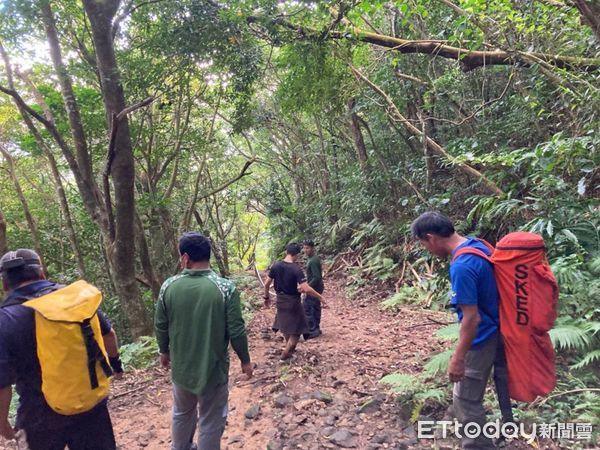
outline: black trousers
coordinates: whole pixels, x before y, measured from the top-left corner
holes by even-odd
[[[320,327],[321,317],[321,304],[319,300],[310,296],[306,296],[304,300],[304,310],[307,323],[309,331],[307,334],[304,334],[305,339],[319,336],[321,333]]]
[[[30,450],[64,450],[66,446],[70,450],[116,450],[116,445],[112,425],[108,409],[106,404],[96,407],[92,412],[83,414],[79,417],[71,416],[72,422],[67,427],[54,430],[38,430],[28,429],[25,425],[25,431],[27,436],[27,440]]]

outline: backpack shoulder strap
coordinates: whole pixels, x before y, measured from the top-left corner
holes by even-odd
[[[488,242],[485,239],[477,238],[478,241],[486,246],[490,251],[493,254],[495,251],[496,250],[494,246],[493,246]]]
[[[470,254],[478,256],[493,264],[493,261],[490,256],[486,255],[482,250],[472,247],[465,247],[460,249],[454,254],[454,255],[451,262],[452,263],[460,256],[466,254]]]

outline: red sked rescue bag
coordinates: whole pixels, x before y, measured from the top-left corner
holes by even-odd
[[[480,256],[493,264],[500,300],[499,309],[500,329],[504,342],[507,363],[510,398],[518,401],[531,402],[538,396],[545,396],[554,389],[556,382],[554,349],[548,332],[552,328],[557,315],[558,297],[558,285],[547,260],[543,238],[537,234],[526,232],[515,232],[507,235],[498,242],[495,249],[488,242],[482,241],[493,252],[491,258],[476,248],[468,247],[458,249],[452,260],[463,254],[472,254]]]

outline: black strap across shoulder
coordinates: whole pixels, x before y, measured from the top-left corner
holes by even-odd
[[[96,370],[96,364],[99,363],[105,375],[109,378],[113,373],[113,372],[100,347],[95,338],[94,332],[90,323],[91,319],[87,319],[80,324],[87,352],[87,362],[91,388],[96,389],[99,385]]]

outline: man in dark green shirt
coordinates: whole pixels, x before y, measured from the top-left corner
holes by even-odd
[[[199,233],[191,232],[184,234],[179,241],[180,262],[183,272],[166,280],[161,289],[156,307],[155,328],[162,367],[171,367],[173,389],[172,450],[189,450],[194,448],[192,442],[197,420],[199,428],[198,450],[219,450],[227,415],[229,359],[228,348],[230,342],[242,364],[242,371],[249,377],[253,376],[244,322],[242,317],[239,292],[232,282],[216,275],[209,267],[211,249],[209,240]]]
[[[303,251],[308,258],[306,267],[307,281],[310,287],[311,287],[320,294],[324,292],[324,285],[322,275],[321,261],[315,250],[315,243],[311,240],[305,240],[303,243]],[[321,307],[322,305],[320,300],[307,294],[304,300],[304,308],[309,332],[303,335],[305,339],[316,338],[322,334],[320,327],[321,315]]]

